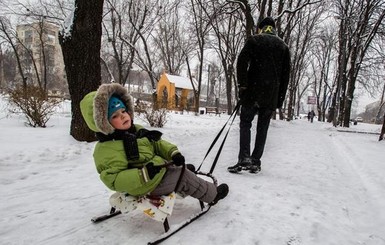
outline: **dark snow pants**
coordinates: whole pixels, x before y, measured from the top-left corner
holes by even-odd
[[[198,199],[199,200],[207,203],[211,203],[214,199],[217,193],[216,186],[212,183],[198,177],[197,175],[186,168],[184,168],[183,175],[181,176],[182,171],[182,167],[172,165],[167,167],[167,171],[162,180],[160,184],[156,187],[154,191],[149,194],[154,195],[166,195],[174,191],[183,195],[188,195]],[[179,179],[181,177],[179,185],[175,191],[175,189]]]
[[[259,108],[255,106],[241,106],[240,123],[240,148],[238,157],[238,161],[241,162],[246,159],[251,157],[251,160],[255,163],[260,163],[260,159],[263,153],[266,141],[270,120],[273,112],[271,109]],[[258,115],[257,128],[256,133],[254,149],[250,157],[250,150],[251,132],[252,121],[257,113]]]

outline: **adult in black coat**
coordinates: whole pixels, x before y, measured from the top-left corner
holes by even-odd
[[[314,110],[310,110],[312,111],[309,111],[308,116],[308,122],[309,120],[312,124],[313,122],[313,120],[316,114],[315,114]]]
[[[288,47],[283,40],[276,35],[274,19],[267,17],[258,24],[258,34],[249,38],[246,42],[238,57],[237,66],[237,76],[239,92],[239,96],[241,104],[240,125],[240,146],[237,164],[228,168],[228,172],[237,173],[243,169],[248,170],[252,173],[256,173],[260,171],[261,162],[260,159],[263,153],[270,121],[273,112],[278,108],[282,107],[286,94],[289,81],[290,67],[290,52]],[[257,132],[254,149],[250,156],[250,145],[251,135],[250,130],[254,117],[258,113]]]

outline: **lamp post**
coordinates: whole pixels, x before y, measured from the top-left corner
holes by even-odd
[[[3,59],[2,47],[2,43],[0,43],[0,91],[2,90],[2,86],[4,79],[3,64],[4,64]]]
[[[206,106],[209,106],[209,93],[210,77],[210,64],[208,64],[208,73],[207,88],[206,102]]]
[[[218,88],[219,86],[218,93],[217,106],[219,109],[220,105],[220,101],[221,89],[221,76],[219,76],[219,84]]]

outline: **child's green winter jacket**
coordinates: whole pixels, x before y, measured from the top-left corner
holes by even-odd
[[[126,154],[124,147],[123,140],[109,140],[96,143],[93,155],[96,167],[102,181],[109,189],[120,192],[124,192],[134,196],[139,196],[147,194],[154,190],[161,181],[167,169],[163,168],[150,180],[147,170],[145,166],[151,162],[156,166],[162,165],[174,155],[179,152],[176,146],[160,138],[156,139],[147,136],[149,131],[139,125],[135,125],[135,132],[148,132],[146,133],[137,134],[136,142],[138,147],[139,155],[138,159],[128,160]],[[115,132],[115,130],[108,121],[107,115],[109,98],[113,95],[119,96],[125,104],[128,111],[132,118],[134,113],[132,99],[125,88],[117,84],[112,87],[110,83],[108,87],[101,85],[98,90],[90,93],[85,96],[80,104],[82,115],[88,126],[92,130],[107,137]]]

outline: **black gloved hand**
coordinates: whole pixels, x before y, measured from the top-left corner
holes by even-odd
[[[185,161],[185,160],[184,156],[180,153],[178,153],[173,156],[172,157],[172,158],[174,165],[179,166],[184,165]]]
[[[158,173],[160,172],[161,168],[162,167],[157,166],[153,166],[155,165],[151,162],[150,163],[146,165],[147,171],[150,178],[151,179]]]

